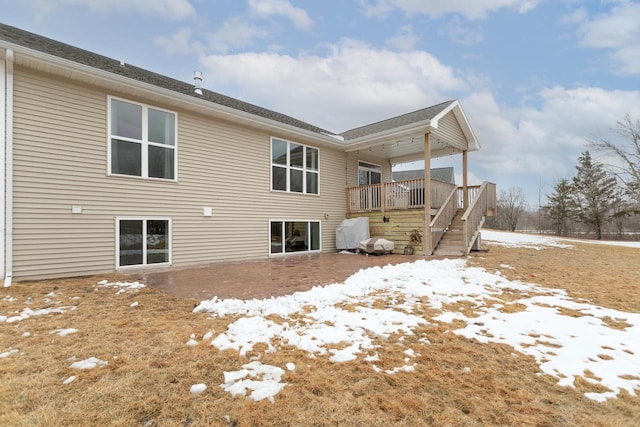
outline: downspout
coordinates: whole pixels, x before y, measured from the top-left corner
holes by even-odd
[[[13,71],[14,54],[12,49],[7,49],[5,55],[6,68],[5,109],[5,158],[3,163],[5,168],[4,198],[5,224],[5,229],[4,238],[5,242],[4,287],[11,286],[12,279],[13,237]]]
[[[5,59],[4,56],[0,62],[0,202],[2,205],[0,208],[0,277],[4,277],[5,269],[5,202],[5,158],[6,136],[6,127],[5,123],[6,119],[6,112],[5,108],[6,104],[6,68]]]

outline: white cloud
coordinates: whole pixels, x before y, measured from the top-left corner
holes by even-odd
[[[425,15],[436,18],[446,14],[458,14],[472,20],[477,19],[484,19],[488,13],[496,11],[503,8],[515,8],[521,13],[525,13],[535,8],[542,0],[459,0],[437,1],[411,0],[361,0],[360,2],[367,16],[382,16],[396,8],[410,15]]]
[[[312,25],[312,21],[311,19],[305,10],[294,6],[288,0],[249,0],[249,11],[254,15],[262,17],[268,17],[280,15],[289,19],[296,28],[304,30],[309,29]]]
[[[293,56],[271,53],[246,53],[230,55],[213,55],[202,58],[202,67],[216,77],[216,90],[241,96],[251,94],[249,101],[296,117],[333,131],[341,131],[437,103],[452,97],[452,93],[468,90],[466,82],[457,76],[454,69],[443,64],[435,57],[424,51],[396,52],[375,49],[365,44],[351,40],[343,40],[336,45],[331,46],[326,56],[303,55]]]
[[[463,22],[456,17],[442,26],[440,32],[445,35],[454,42],[460,44],[467,46],[475,45],[481,42],[484,38],[483,33],[471,27],[468,22]]]
[[[578,154],[587,149],[587,141],[596,135],[605,136],[625,114],[640,115],[640,91],[609,91],[599,88],[585,88],[569,89],[561,87],[545,88],[538,93],[539,107],[510,108],[498,105],[490,93],[473,93],[461,102],[484,149],[474,155],[485,172],[496,171],[505,174],[527,173],[552,180],[572,175]]]
[[[411,25],[405,25],[400,28],[398,34],[386,40],[386,44],[391,47],[395,48],[399,50],[413,50],[415,46],[419,39],[419,37],[415,34]]]
[[[163,36],[159,36],[155,38],[154,43],[164,49],[165,52],[169,54],[176,55],[192,54],[194,50],[199,50],[196,44],[191,43],[190,39],[193,31],[189,28],[184,28],[179,30],[167,37]]]
[[[561,22],[565,24],[579,24],[585,22],[588,18],[588,12],[586,8],[579,8],[572,11],[572,12],[561,17]]]
[[[268,37],[268,32],[252,24],[243,18],[238,17],[228,19],[220,29],[208,35],[207,39],[212,50],[219,53],[225,53],[234,48],[240,48],[252,45],[254,39],[262,39]]]
[[[640,3],[634,2],[617,3],[607,14],[599,15],[592,19],[581,24],[579,31],[582,37],[580,42],[582,46],[609,50],[615,66],[613,71],[618,74],[640,74]]]
[[[94,11],[103,13],[113,11],[132,11],[144,15],[154,15],[177,20],[182,20],[196,15],[195,9],[189,0],[111,0],[107,1],[103,0],[50,0],[45,3],[39,2],[35,2],[39,6],[45,4],[46,11],[56,10],[56,3],[60,5],[68,5],[85,6]]]

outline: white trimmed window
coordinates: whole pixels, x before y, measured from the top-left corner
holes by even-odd
[[[176,174],[177,154],[176,150],[177,138],[176,113],[125,100],[109,97],[108,123],[109,135],[109,174],[161,179],[170,180],[176,180]]]
[[[171,220],[166,218],[151,218],[147,219],[133,218],[117,218],[116,223],[116,264],[117,268],[123,267],[138,266],[157,264],[163,264],[168,265],[171,261]]]
[[[321,250],[321,238],[320,221],[288,221],[272,220],[270,223],[270,254],[273,255],[298,252],[316,252]]]
[[[296,193],[315,194],[319,194],[319,152],[318,148],[311,147],[277,138],[271,138],[271,160],[272,164],[271,179],[271,189],[274,191],[280,191]]]

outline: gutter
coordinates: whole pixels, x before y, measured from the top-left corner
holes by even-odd
[[[6,82],[5,91],[5,118],[4,122],[5,128],[4,153],[4,161],[3,161],[5,181],[3,186],[4,194],[4,220],[5,226],[4,233],[4,242],[5,246],[4,251],[4,287],[11,287],[12,277],[13,237],[13,71],[14,53],[12,49],[7,49],[5,53],[5,62],[6,66],[5,75]]]

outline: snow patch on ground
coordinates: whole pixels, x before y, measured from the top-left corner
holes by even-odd
[[[89,358],[81,361],[75,362],[70,365],[70,368],[75,369],[79,369],[83,370],[90,369],[94,369],[98,367],[103,367],[108,365],[108,362],[99,359],[94,357]]]
[[[19,350],[10,348],[10,349],[4,352],[0,353],[0,359],[8,357],[19,352]]]
[[[71,334],[79,332],[78,331],[78,329],[72,328],[69,328],[65,329],[57,329],[50,332],[50,334],[56,334],[62,337],[64,337]]]
[[[591,244],[626,247],[635,248],[640,248],[640,241],[621,241],[576,239],[554,236],[548,236],[536,234],[530,234],[483,229],[481,232],[482,240],[491,245],[497,245],[515,248],[519,247],[521,248],[542,249],[546,247],[572,248],[571,243]]]
[[[481,232],[481,236],[483,243],[511,248],[525,248],[539,250],[543,249],[546,247],[552,247],[569,249],[574,247],[571,245],[566,243],[562,243],[559,238],[540,235],[534,235],[483,229]]]
[[[51,314],[60,314],[70,310],[75,310],[77,306],[68,306],[66,307],[48,308],[38,309],[34,310],[27,307],[17,314],[13,316],[0,316],[0,323],[4,322],[8,323],[12,323],[20,321],[25,320],[31,317],[40,316]]]
[[[98,287],[103,288],[105,287],[118,289],[116,294],[120,294],[128,292],[136,292],[140,289],[144,288],[145,285],[136,281],[137,282],[119,282],[121,281],[114,282],[110,282],[107,280],[103,280],[97,283]]]
[[[263,364],[258,361],[254,361],[247,364],[243,365],[241,370],[228,372],[224,372],[224,383],[220,385],[224,390],[234,395],[246,396],[257,402],[267,398],[272,402],[274,401],[274,396],[282,390],[287,384],[280,381],[285,371],[279,367]],[[249,395],[246,394],[250,391]]]
[[[343,283],[324,286],[282,297],[247,301],[214,299],[202,302],[193,311],[210,313],[214,317],[233,315],[244,316],[228,325],[227,330],[214,338],[211,343],[220,350],[233,349],[245,356],[258,343],[266,344],[268,352],[274,352],[283,346],[293,346],[305,351],[312,357],[327,355],[332,362],[346,362],[360,358],[368,363],[379,360],[374,341],[378,338],[389,338],[393,333],[399,343],[407,336],[415,334],[415,329],[430,322],[449,323],[456,319],[465,322],[466,327],[451,331],[482,343],[496,342],[510,345],[517,351],[534,357],[543,373],[557,378],[560,386],[572,386],[578,376],[594,386],[594,390],[585,394],[590,399],[601,401],[617,396],[623,389],[633,396],[640,388],[640,314],[623,312],[574,301],[564,291],[507,279],[498,272],[490,273],[481,268],[467,266],[465,259],[424,261],[361,270]],[[405,365],[386,370],[372,364],[373,371],[389,374],[412,372],[420,366],[410,362],[415,353],[407,347]],[[434,319],[426,319],[413,311],[421,305],[441,312]],[[448,311],[443,307],[465,301],[475,308],[472,312]],[[521,292],[522,298],[506,304],[499,298],[502,293]],[[605,386],[609,391],[600,394],[595,389]],[[507,307],[523,307],[518,311],[501,309]],[[428,344],[427,338],[419,340]]]
[[[190,387],[190,390],[191,394],[199,394],[205,391],[207,388],[206,384],[200,383],[199,384],[195,384]]]

